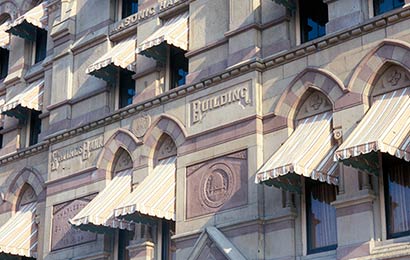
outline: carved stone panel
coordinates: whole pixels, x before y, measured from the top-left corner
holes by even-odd
[[[84,231],[78,229],[74,229],[70,224],[68,220],[73,217],[90,202],[93,196],[88,196],[64,203],[56,205],[53,208],[52,236],[51,250],[55,250],[60,249],[88,242],[95,241],[97,237],[95,233]]]
[[[328,99],[325,95],[318,91],[312,91],[307,97],[300,107],[297,114],[297,119],[305,118],[314,115],[328,111],[332,111],[332,105]]]
[[[410,76],[408,72],[401,67],[397,66],[391,66],[385,70],[379,77],[372,92],[372,96],[378,95],[395,90],[401,88],[406,87],[410,85]]]
[[[247,178],[247,151],[242,151],[190,166],[187,169],[187,218],[192,218],[229,209],[241,206],[247,204],[247,187],[248,183]]]
[[[143,114],[140,116],[139,116],[134,120],[133,121],[131,127],[131,131],[139,138],[143,137],[151,124],[151,118],[149,115]]]

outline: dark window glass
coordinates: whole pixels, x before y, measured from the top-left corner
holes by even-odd
[[[388,238],[393,238],[410,235],[410,163],[391,156],[385,155],[383,158],[384,184],[385,190],[387,233]]]
[[[171,79],[170,89],[176,88],[176,87],[184,85],[186,82],[186,76],[188,73],[188,60],[185,56],[185,51],[182,50],[171,46],[170,49],[170,81]]]
[[[47,31],[42,29],[37,28],[36,32],[35,51],[35,58],[34,62],[37,63],[45,59],[46,55],[47,43]]]
[[[129,16],[138,12],[138,0],[123,0],[122,5],[122,18],[125,18]]]
[[[0,148],[3,148],[3,134],[0,134]],[[0,127],[0,131],[4,130],[3,129],[3,127]]]
[[[133,79],[132,78],[132,73],[126,70],[121,69],[119,73],[119,108],[122,108],[131,104],[132,104],[133,98],[135,94],[135,83]]]
[[[328,8],[326,4],[321,0],[300,0],[299,3],[300,21],[301,35],[301,39],[302,43],[315,39],[322,36],[326,34],[326,30],[325,26],[328,21]]]
[[[336,249],[337,245],[336,209],[331,204],[336,198],[336,188],[335,186],[320,182],[307,179],[306,182],[306,193],[307,215],[308,254]]]
[[[175,223],[173,222],[163,221],[162,224],[162,247],[161,251],[162,257],[161,259],[167,259],[165,260],[175,259],[175,248],[173,245],[171,238],[174,235],[175,231]]]
[[[129,260],[129,255],[126,249],[126,248],[129,244],[129,243],[132,239],[132,232],[130,232],[126,230],[119,230],[118,245],[118,260]]]
[[[389,11],[403,6],[404,4],[404,0],[375,0],[374,2],[373,0],[374,11],[374,15],[379,15]]]
[[[7,75],[8,74],[9,56],[9,51],[6,49],[0,48],[0,79],[4,79]]]
[[[30,117],[30,131],[29,144],[30,146],[35,144],[38,143],[38,137],[41,131],[41,120],[39,117],[39,116],[41,112],[33,110],[31,110]]]

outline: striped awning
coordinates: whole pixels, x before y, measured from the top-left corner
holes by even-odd
[[[47,30],[48,22],[48,8],[47,10],[48,1],[45,1],[31,9],[21,16],[12,22],[8,31],[9,32],[20,37],[30,40],[35,40],[35,27]]]
[[[7,32],[7,31],[10,27],[10,23],[8,22],[6,22],[0,25],[0,48],[9,48],[10,38],[10,33]]]
[[[23,205],[4,225],[0,227],[0,253],[18,256],[33,257],[35,258],[37,255],[37,225],[35,219],[35,214],[37,203],[35,202],[29,204]]]
[[[115,210],[115,216],[118,218],[125,218],[129,220],[141,221],[141,216],[145,216],[159,218],[163,218],[169,220],[175,220],[175,185],[176,157],[170,157],[159,162],[159,164],[154,168],[153,173],[146,177],[136,188]]]
[[[374,103],[355,129],[337,150],[334,157],[335,160],[342,160],[344,163],[377,175],[379,166],[378,163],[377,152],[387,153],[391,155],[405,160],[410,162],[410,87],[383,94],[376,97]]]
[[[285,142],[270,158],[261,168],[257,173],[255,183],[263,183],[293,191],[300,192],[300,187],[299,183],[300,179],[299,175],[331,184],[338,185],[337,167],[337,163],[333,161],[333,154],[337,147],[333,141],[332,120],[332,112],[325,113],[310,117],[301,121],[289,138]]]
[[[189,13],[185,12],[166,21],[165,22],[162,27],[155,32],[140,44],[138,46],[136,52],[151,58],[164,62],[166,59],[166,44],[171,45],[186,51],[188,50],[188,35]]]
[[[118,173],[100,193],[73,218],[69,220],[72,225],[81,229],[91,231],[98,231],[100,230],[104,231],[104,228],[119,228],[132,230],[132,226],[129,222],[122,220],[114,219],[114,210],[131,192],[131,184],[132,168]]]
[[[137,36],[134,35],[119,42],[109,51],[86,69],[86,73],[93,75],[106,81],[111,82],[115,79],[115,75],[117,75],[118,68],[126,69],[130,71],[134,71],[135,69],[136,56],[135,52]]]
[[[44,86],[44,79],[36,81],[32,83],[22,92],[18,94],[14,97],[8,101],[2,106],[0,108],[0,112],[7,115],[11,116],[15,116],[17,115],[15,110],[20,107],[22,107],[38,111],[41,111],[42,106],[43,102]]]

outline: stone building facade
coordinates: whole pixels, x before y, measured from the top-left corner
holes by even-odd
[[[1,114],[0,185],[0,259],[85,259],[89,260],[208,259],[410,259],[410,9],[409,0],[316,0],[312,1],[262,0],[0,0],[0,110]]]

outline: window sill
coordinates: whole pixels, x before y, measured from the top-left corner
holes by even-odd
[[[336,250],[331,250],[327,251],[318,253],[311,254],[309,255],[303,256],[299,259],[304,260],[319,260],[332,259],[336,259]]]

